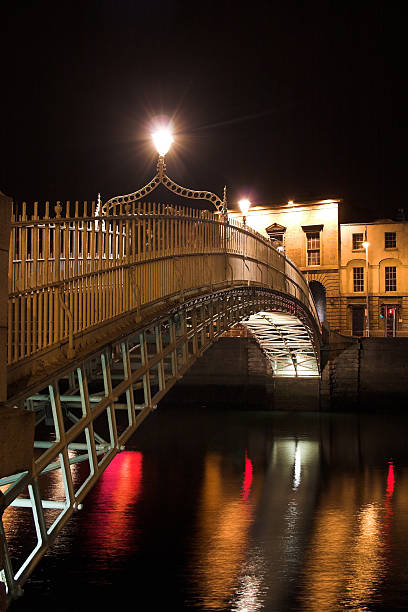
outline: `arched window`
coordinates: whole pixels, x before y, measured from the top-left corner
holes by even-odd
[[[326,319],[326,290],[323,284],[318,281],[313,280],[309,282],[310,289],[312,293],[315,303],[320,322],[324,322]]]

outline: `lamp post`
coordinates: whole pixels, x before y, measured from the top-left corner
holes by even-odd
[[[246,217],[248,213],[251,203],[248,199],[241,199],[238,203],[242,213],[243,217],[243,224],[245,227],[246,223]]]
[[[195,190],[181,186],[174,182],[166,173],[165,155],[167,154],[174,140],[170,129],[163,127],[151,134],[153,142],[158,153],[157,170],[156,174],[145,186],[130,194],[120,196],[116,196],[105,202],[100,208],[100,215],[106,215],[111,214],[110,211],[114,211],[116,206],[124,206],[126,213],[130,210],[132,203],[146,197],[161,184],[167,189],[175,194],[185,198],[206,201],[212,204],[225,222],[227,221],[227,201],[226,188],[224,188],[224,195],[223,199],[212,192]]]
[[[365,233],[365,241],[361,244],[365,248],[366,258],[366,326],[365,334],[368,338],[370,334],[369,331],[369,274],[368,251],[369,243],[367,240],[367,227]]]

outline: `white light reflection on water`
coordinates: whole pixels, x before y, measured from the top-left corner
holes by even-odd
[[[267,472],[263,480],[261,504],[255,517],[250,539],[248,543],[250,547],[246,558],[243,562],[237,586],[231,601],[231,612],[254,612],[271,609],[285,610],[287,594],[297,573],[302,554],[304,538],[304,516],[310,511],[319,463],[319,446],[315,441],[284,439],[275,442]]]
[[[256,612],[263,609],[265,597],[267,589],[263,583],[266,569],[266,562],[264,552],[259,548],[251,551],[251,556],[244,566],[244,570],[233,598],[231,608],[231,612]]]
[[[297,489],[300,483],[301,477],[301,454],[300,443],[296,443],[295,458],[294,469],[293,486],[293,490]]]

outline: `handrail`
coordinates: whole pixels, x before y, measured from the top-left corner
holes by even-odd
[[[234,278],[234,282],[265,284],[282,292],[287,292],[304,303],[318,322],[315,306],[305,277],[288,258],[274,247],[268,239],[249,227],[211,212],[161,204],[132,203],[123,211],[122,205],[114,206],[112,215],[90,217],[88,207],[84,206],[84,217],[79,216],[79,206],[75,205],[75,216],[61,216],[62,206],[55,207],[56,216],[39,218],[37,213],[30,220],[24,210],[19,219],[12,218],[9,256],[8,363],[16,363],[56,343],[69,343],[68,350],[72,354],[75,335],[91,327],[102,326],[105,322],[178,291],[182,293],[201,284],[210,269],[213,284]],[[65,296],[64,304],[60,303],[62,290]]]

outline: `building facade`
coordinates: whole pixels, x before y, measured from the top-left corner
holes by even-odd
[[[339,224],[339,198],[307,202],[290,202],[278,205],[254,206],[246,214],[246,223],[267,237],[295,263],[306,276],[315,299],[320,320],[326,322],[331,329],[346,335],[361,336],[408,336],[408,222],[398,222],[386,219],[368,223],[349,223]],[[240,214],[231,212],[232,216],[239,218]]]
[[[341,325],[342,332],[356,336],[367,335],[379,337],[390,336],[408,336],[408,223],[386,219],[364,224],[340,224],[341,257],[340,262],[340,285],[342,318]]]

